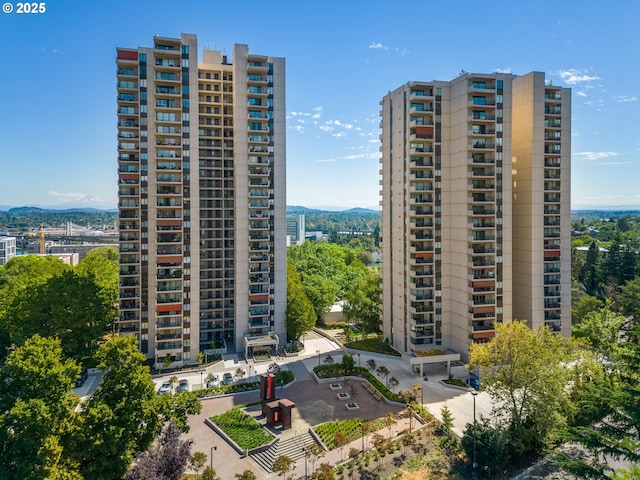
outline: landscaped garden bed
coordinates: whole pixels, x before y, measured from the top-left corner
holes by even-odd
[[[379,337],[375,337],[373,338],[368,338],[345,343],[345,347],[352,349],[360,350],[378,353],[395,356],[401,356],[400,352],[392,348],[389,343],[387,343],[379,339]]]
[[[334,441],[336,432],[342,432],[347,438],[348,443],[361,437],[362,433],[362,426],[363,422],[370,426],[370,431],[374,431],[379,430],[385,427],[384,418],[368,421],[358,418],[351,418],[353,419],[339,420],[318,425],[313,428],[316,433],[322,440],[325,445],[330,449],[335,449],[336,445]]]
[[[273,435],[261,426],[253,417],[246,415],[243,411],[236,407],[221,414],[211,417],[210,420],[216,424],[227,436],[237,444],[240,448],[249,450],[266,444],[270,442],[274,439]]]
[[[359,367],[355,366],[348,370],[342,368],[341,364],[326,364],[324,365],[316,366],[313,370],[318,378],[338,378],[346,376],[351,376],[360,377],[366,380],[388,400],[400,403],[406,403],[401,395],[394,393],[387,387],[373,374],[366,367]]]
[[[337,398],[340,400],[347,400],[351,398],[351,397],[348,393],[344,392],[342,392],[337,394]]]
[[[463,381],[457,378],[452,378],[450,379],[443,380],[442,379],[443,383],[454,386],[460,387],[469,388],[469,385],[468,385]]]

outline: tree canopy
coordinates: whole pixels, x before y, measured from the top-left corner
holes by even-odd
[[[296,340],[306,333],[312,330],[315,325],[317,317],[313,306],[306,295],[299,276],[292,263],[287,262],[287,302],[286,315],[287,335],[289,340]]]
[[[117,251],[109,246],[89,254],[75,269],[52,257],[42,257],[31,255],[15,257],[0,268],[0,332],[4,347],[0,355],[6,354],[6,347],[23,345],[34,333],[46,337],[56,337],[60,339],[64,355],[82,361],[92,356],[102,338],[116,317],[116,305],[118,286],[117,261]]]
[[[371,270],[365,277],[359,278],[352,283],[345,297],[346,301],[343,310],[345,318],[358,324],[366,332],[375,332],[379,331],[381,323],[381,292],[380,277],[377,270]]]
[[[335,301],[344,297],[350,285],[359,278],[365,277],[368,271],[366,266],[356,258],[355,252],[350,248],[322,242],[306,242],[301,245],[290,247],[287,252],[287,259],[292,263],[300,277],[305,293],[318,315],[323,311],[327,311]]]
[[[72,360],[61,361],[62,348],[59,340],[45,338],[35,335],[25,342],[24,346],[13,351],[8,357],[5,367],[0,370],[0,383],[3,387],[0,391],[0,457],[2,477],[8,480],[71,479],[81,479],[78,463],[68,456],[63,454],[73,440],[75,428],[77,397],[73,395],[71,389],[79,371],[78,365]]]
[[[575,376],[575,371],[580,369],[588,352],[579,343],[554,334],[545,326],[532,330],[522,321],[496,324],[496,335],[490,342],[483,344],[472,344],[470,352],[470,365],[481,369],[483,384],[496,405],[493,411],[495,418],[503,420],[509,432],[511,453],[516,456],[528,452],[539,452],[555,441],[566,420],[566,414],[569,410],[571,390],[567,387]]]

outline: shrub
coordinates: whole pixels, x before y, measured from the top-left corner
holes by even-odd
[[[220,414],[209,418],[224,431],[226,435],[239,445],[242,449],[250,449],[255,448],[270,442],[274,438],[272,434],[266,430],[252,417],[247,415],[237,407]]]
[[[331,450],[337,448],[334,442],[335,434],[338,432],[342,432],[348,439],[348,443],[361,437],[362,433],[361,425],[364,420],[357,418],[351,418],[353,419],[339,420],[318,425],[313,430],[318,434],[327,447]],[[375,419],[370,421],[373,425],[373,430],[378,430],[385,427],[384,419]]]
[[[468,387],[468,386],[465,382],[461,380],[456,378],[452,378],[452,379],[443,380],[443,382],[451,385],[464,387]]]
[[[347,343],[344,345],[348,348],[379,353],[396,356],[401,356],[401,354],[392,347],[386,342],[382,341],[378,337],[374,338],[368,338]]]

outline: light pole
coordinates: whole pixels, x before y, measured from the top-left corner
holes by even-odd
[[[307,469],[307,451],[306,447],[303,447],[302,450],[304,454],[305,460],[305,480],[308,478]]]
[[[216,446],[212,446],[210,450],[210,467],[213,471],[213,452],[217,450],[217,448]]]
[[[477,473],[476,450],[476,401],[477,391],[470,391],[473,396],[473,422],[474,420],[473,427],[473,454],[472,475],[473,477],[477,477]]]
[[[362,448],[362,453],[364,456],[365,451],[364,440],[364,428],[365,430],[364,422],[361,422],[360,424],[361,428]]]
[[[203,379],[203,373],[201,370],[200,374],[201,380],[201,390],[205,389],[204,388]]]
[[[320,350],[317,350],[316,353],[318,356],[318,366],[320,366]]]

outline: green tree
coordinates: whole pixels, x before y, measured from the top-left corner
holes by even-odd
[[[621,328],[626,321],[626,318],[611,311],[611,302],[607,301],[606,305],[595,311],[588,313],[579,324],[573,330],[574,337],[579,338],[586,338],[595,350],[599,353],[604,355],[607,360],[613,361],[615,352],[619,345],[619,336]]]
[[[584,295],[572,302],[571,308],[572,310],[572,325],[574,326],[579,325],[584,318],[590,313],[598,310],[604,306],[604,303],[598,298],[588,295]]]
[[[349,289],[345,297],[346,301],[343,310],[344,315],[347,320],[357,322],[365,332],[375,332],[379,331],[381,323],[381,291],[379,274],[375,271],[370,271],[368,275],[364,278],[357,279]]]
[[[579,280],[584,286],[587,293],[593,296],[599,293],[600,278],[599,277],[599,266],[600,260],[599,255],[599,251],[596,241],[591,242],[586,258],[579,275]]]
[[[53,257],[41,257],[33,255],[16,256],[0,268],[0,358],[5,358],[8,349],[13,344],[22,345],[26,337],[19,338],[17,343],[13,333],[15,329],[14,320],[8,311],[24,297],[26,293],[44,283],[49,279],[65,271],[70,271],[71,267],[63,263],[60,259]]]
[[[295,462],[289,457],[285,455],[279,455],[274,461],[271,468],[273,472],[283,477],[293,469]]]
[[[312,479],[317,480],[335,480],[335,476],[333,472],[333,467],[328,463],[323,463],[314,471]]]
[[[635,339],[640,338],[640,326],[633,324],[631,335],[626,338],[615,351],[614,368],[609,370],[605,375],[590,380],[592,387],[588,395],[583,396],[578,408],[591,412],[590,418],[595,417],[597,421],[575,425],[568,429],[568,439],[583,446],[589,454],[576,458],[570,458],[565,455],[560,464],[567,470],[580,478],[592,478],[603,479],[608,478],[613,471],[606,461],[602,461],[603,455],[616,459],[622,459],[636,465],[640,463],[640,373],[637,367],[640,363],[640,343]],[[633,475],[633,471],[621,471],[616,473],[621,477]]]
[[[5,326],[10,333],[13,342],[20,345],[28,338],[37,333],[43,336],[59,338],[65,355],[80,360],[90,357],[96,351],[98,343],[113,320],[113,307],[105,305],[100,296],[100,289],[91,278],[78,276],[74,271],[65,271],[48,279],[44,282],[24,292],[8,306]]]
[[[146,358],[138,349],[135,337],[127,336],[113,336],[98,349],[95,357],[99,368],[105,371],[102,383],[88,401],[83,406],[82,412],[83,416],[84,447],[82,452],[77,452],[81,457],[83,477],[97,480],[121,478],[129,468],[136,452],[146,451],[160,432],[163,422],[159,400],[162,396],[156,395],[154,385],[148,368],[145,364]]]
[[[66,479],[81,479],[78,469],[78,464],[68,456],[68,446],[74,437],[77,416],[75,409],[78,399],[70,391],[79,372],[79,366],[72,360],[61,361],[62,349],[59,340],[35,335],[9,355],[4,368],[0,369],[0,384],[4,386],[0,391],[0,462],[2,466],[2,478],[9,480]]]
[[[341,366],[345,373],[345,374],[349,374],[350,373],[354,370],[355,366],[355,361],[352,355],[344,354],[342,357],[341,362]]]
[[[633,317],[632,322],[634,324],[640,324],[640,276],[630,281],[620,288],[620,293],[618,296],[618,301],[622,311],[625,315]]]
[[[527,452],[538,452],[552,442],[560,429],[564,427],[570,391],[567,387],[572,369],[580,369],[580,362],[573,362],[587,353],[577,343],[552,334],[546,326],[531,330],[524,321],[496,324],[496,335],[490,342],[483,344],[472,344],[470,352],[470,364],[483,372],[483,384],[498,408],[494,408],[493,414],[498,418],[504,418],[510,434],[512,453],[518,455]]]
[[[300,277],[306,296],[312,304],[318,315],[329,308],[337,299],[344,297],[351,284],[357,279],[366,275],[367,269],[356,257],[355,253],[349,248],[327,243],[306,242],[302,245],[292,247],[287,250],[287,258],[294,266]]]
[[[303,335],[310,331],[314,328],[317,317],[313,306],[304,292],[304,289],[299,276],[292,263],[287,262],[287,301],[286,314],[287,336],[290,341],[297,340]]]
[[[334,435],[333,440],[334,445],[338,448],[339,448],[341,456],[341,462],[343,459],[343,450],[345,446],[349,443],[349,438],[345,433],[341,431],[337,431]]]
[[[111,314],[114,319],[117,315],[119,274],[118,265],[119,256],[117,247],[106,246],[95,248],[89,251],[85,257],[81,260],[75,268],[75,272],[80,276],[89,278],[98,286],[100,293],[100,297],[105,306],[111,309]]]
[[[220,480],[220,478],[217,474],[215,470],[208,466],[207,466],[203,472],[203,473],[201,477],[202,480]]]
[[[442,418],[440,427],[442,432],[446,437],[450,437],[453,434],[454,418],[446,402],[441,409],[441,418]]]
[[[247,469],[248,470],[244,470],[241,474],[236,473],[235,476],[238,480],[257,480],[256,476],[252,471]]]
[[[198,451],[193,453],[190,459],[189,464],[191,468],[195,471],[198,478],[200,477],[199,472],[205,467],[207,456],[204,452]]]
[[[306,451],[309,458],[312,464],[312,470],[315,470],[315,465],[316,461],[325,456],[326,452],[323,447],[316,443],[314,443],[306,447]]]
[[[474,452],[477,464],[481,467],[489,467],[491,471],[497,473],[502,471],[509,465],[509,454],[508,450],[509,438],[507,432],[501,425],[493,424],[486,418],[482,417],[476,422],[475,431],[475,443],[474,440],[474,424],[468,423],[465,428],[461,441],[461,445],[466,454],[469,459],[473,459]]]

